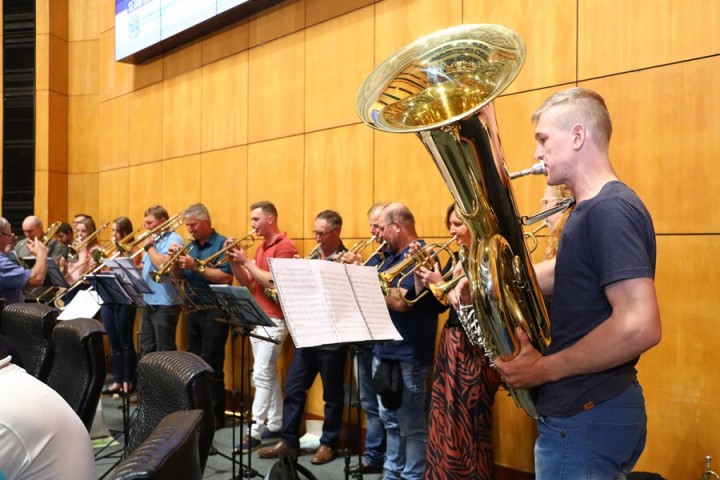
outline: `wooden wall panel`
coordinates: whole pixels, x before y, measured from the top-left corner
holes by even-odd
[[[78,213],[87,213],[96,218],[99,212],[99,204],[101,200],[99,194],[99,175],[96,173],[70,173],[68,176],[68,196],[67,221],[71,220],[74,215]]]
[[[100,171],[128,167],[129,118],[129,95],[123,95],[100,104],[99,150],[99,167]]]
[[[151,61],[145,64],[132,66],[131,69],[132,77],[131,81],[133,90],[135,91],[162,81],[163,77],[163,62],[161,58],[160,60]]]
[[[68,173],[86,173],[97,172],[99,167],[99,119],[100,105],[98,101],[98,95],[88,96],[69,96],[68,101]]]
[[[56,221],[64,221],[67,217],[68,200],[67,196],[68,174],[64,172],[56,172],[50,171],[48,174],[47,214],[43,217],[47,226]]]
[[[291,35],[251,49],[249,53],[249,96],[248,142],[256,142],[298,134],[304,132],[305,86],[305,32]]]
[[[157,83],[147,87],[133,91],[129,96],[129,102],[128,129],[129,133],[128,142],[128,165],[136,165],[158,161],[163,158],[162,148],[163,142],[163,83]]]
[[[132,221],[136,229],[144,222],[144,217],[143,212],[148,208],[153,205],[159,204],[164,206],[162,201],[163,167],[161,162],[154,162],[154,163],[132,166],[128,167],[128,202],[126,211],[117,213],[129,217]],[[168,210],[168,214],[171,216],[179,212],[179,210],[172,211]]]
[[[100,57],[99,66],[100,75],[99,86],[100,100],[103,101],[128,93],[131,89],[132,83],[132,75],[135,67],[125,63],[115,61],[115,55],[114,42],[115,44],[114,30],[102,32],[99,39],[99,53]]]
[[[111,2],[99,2],[96,0],[68,0],[68,12],[72,12],[68,17],[68,39],[71,41],[95,40],[99,37],[101,30],[101,17],[102,9],[101,4],[106,3],[113,3]],[[83,15],[77,15],[76,12],[84,12]]]
[[[647,447],[637,466],[637,470],[657,471],[667,478],[697,478],[702,471],[704,455],[711,455],[715,458],[720,450],[720,439],[717,434],[720,417],[715,400],[720,394],[720,383],[714,367],[717,357],[717,346],[720,341],[716,316],[718,306],[716,293],[720,287],[720,282],[714,260],[720,255],[720,236],[658,236],[658,266],[656,274],[656,284],[663,326],[663,337],[661,343],[642,357],[638,367],[647,402],[649,431]]]
[[[720,51],[720,4],[714,0],[642,0],[630,2],[619,0],[579,0],[578,77],[584,79],[716,54]]]
[[[363,124],[311,133],[306,136],[305,149],[304,216],[305,220],[304,238],[312,238],[312,223],[318,212],[327,209],[336,210],[343,218],[342,237],[359,237],[367,233],[367,220],[366,211],[374,203],[373,198],[372,130]]]
[[[162,143],[163,147],[162,152],[164,158],[171,158],[186,155],[196,154],[201,151],[201,127],[200,123],[202,108],[202,77],[200,68],[165,81],[163,90]]]
[[[97,95],[99,91],[99,40],[68,42],[68,85],[67,89],[69,95]]]
[[[202,67],[202,109],[201,126],[202,138],[201,143],[203,151],[213,150],[240,145],[247,144],[248,108],[248,57],[247,52],[243,52]]]
[[[347,0],[340,2],[333,0],[307,0],[305,18],[307,26],[311,26],[361,8],[369,5],[375,3],[375,0]]]
[[[198,41],[189,45],[180,47],[171,51],[159,60],[163,65],[163,79],[169,79],[181,74],[189,72],[202,66],[202,43]]]
[[[398,201],[408,206],[415,218],[418,234],[422,237],[446,235],[447,230],[444,224],[444,217],[447,207],[452,201],[452,197],[433,160],[420,140],[413,134],[395,134],[375,132],[374,201],[392,202]]]
[[[373,62],[372,46],[367,43],[372,38],[373,20],[373,7],[367,7],[307,29],[306,48],[306,68],[305,101],[308,108],[305,109],[305,129],[309,131],[357,123],[358,119],[355,109],[355,100],[359,86],[372,68]],[[369,39],[364,42],[357,39]]]
[[[441,29],[462,23],[462,0],[451,0],[443,2],[441,7],[436,0],[395,0],[378,2],[376,6],[374,35],[375,63],[377,65],[406,45],[420,37]],[[370,74],[369,69],[364,75]]]
[[[249,43],[250,47],[261,45],[282,37],[302,30],[305,26],[305,10],[306,0],[293,0],[258,13],[249,23]]]
[[[492,0],[470,1],[465,0],[463,4],[463,23],[491,23],[503,25],[517,32],[524,40],[527,51],[525,63],[518,77],[507,89],[506,93],[521,91],[575,81],[577,9],[575,0],[550,0],[539,2],[528,0],[515,0],[511,2],[497,2]]]
[[[202,41],[202,64],[206,65],[222,58],[225,58],[240,52],[246,51],[249,46],[249,28],[248,23],[239,23],[231,26],[210,36],[206,39]]]
[[[115,18],[115,3],[108,1],[100,1],[98,6],[99,14],[98,22],[100,33],[101,34],[114,28]],[[77,15],[77,10],[73,10],[73,15]],[[88,9],[84,11],[89,13]],[[92,2],[94,0],[87,0]],[[113,34],[114,36],[114,29]]]
[[[304,156],[305,144],[304,136],[294,136],[250,145],[248,149],[248,158],[247,181],[248,185],[247,204],[251,205],[255,202],[266,200],[273,202],[278,211],[278,223],[282,231],[287,231],[291,238],[302,238],[306,229],[304,216],[303,197]]]
[[[172,215],[176,212],[182,211],[190,205],[201,201],[201,155],[193,155],[191,156],[181,157],[162,161],[162,183],[161,190],[163,194],[162,198],[158,200],[168,211]],[[182,237],[187,234],[181,233]]]
[[[104,171],[99,172],[99,205],[98,214],[95,218],[95,222],[98,229],[106,221],[112,222],[117,216],[129,216],[129,170],[126,168]],[[99,236],[100,238],[106,240],[111,238],[111,229],[110,227]]]
[[[68,11],[67,2],[53,2],[49,0],[35,0],[36,8],[36,34],[46,34],[51,33],[63,39],[67,40],[68,36]]]
[[[242,146],[202,154],[201,164],[201,200],[211,212],[214,227],[226,236],[237,238],[244,236],[250,229],[249,212],[247,205],[247,146]]]
[[[493,440],[494,463],[525,472],[534,472],[534,459],[533,450],[537,432],[536,422],[521,409],[517,407],[507,391],[501,388],[497,392],[493,409],[492,442]]]
[[[720,184],[720,178],[714,173],[716,161],[720,156],[720,146],[716,140],[720,126],[720,119],[716,113],[720,102],[720,91],[713,87],[720,84],[720,56],[687,63],[602,79],[582,84],[601,92],[605,97],[614,122],[614,137],[611,143],[611,158],[619,175],[633,187],[645,202],[653,216],[657,233],[720,233],[720,213],[696,206],[715,204]]]

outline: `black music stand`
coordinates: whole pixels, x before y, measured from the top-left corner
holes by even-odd
[[[139,307],[145,306],[141,291],[150,290],[133,265],[132,269],[134,276],[127,272],[115,262],[108,259],[103,262],[110,268],[109,272],[98,273],[84,276],[97,293],[104,304],[115,305],[135,305]],[[125,448],[129,437],[130,411],[130,395],[127,393],[121,397],[123,424],[123,435]]]
[[[232,335],[231,347],[232,367],[231,375],[232,377],[231,404],[234,410],[237,392],[234,383],[235,379],[234,358],[235,338],[242,337],[241,349],[240,396],[239,404],[240,412],[240,438],[243,439],[243,430],[246,421],[249,436],[252,426],[252,415],[245,412],[243,389],[245,385],[245,355],[247,339],[252,337],[278,344],[279,342],[269,337],[253,333],[254,327],[273,327],[277,326],[259,306],[247,288],[227,285],[209,285],[216,299],[216,306],[222,310]],[[255,476],[263,476],[252,468],[252,448],[247,450],[247,466],[243,462],[243,455],[240,454],[240,478],[251,478]],[[236,446],[235,425],[236,414],[233,413],[231,422],[232,434],[232,445]],[[250,375],[247,377],[247,387],[248,397],[250,394]],[[230,459],[233,464],[232,478],[235,479],[235,459]]]

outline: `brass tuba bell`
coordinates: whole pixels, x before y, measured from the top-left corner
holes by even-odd
[[[468,226],[472,242],[464,256],[463,267],[468,279],[477,325],[464,325],[466,330],[481,330],[482,345],[490,358],[513,358],[520,350],[515,330],[518,325],[526,331],[533,345],[542,352],[549,343],[549,321],[527,248],[500,142],[492,102],[515,78],[524,61],[525,47],[521,38],[510,29],[498,25],[478,24],[452,27],[421,38],[396,53],[373,71],[361,86],[356,103],[357,111],[364,122],[376,129],[388,132],[417,134],[433,158],[454,198],[458,217]],[[514,401],[533,417],[537,415],[530,391],[521,389],[509,389]]]

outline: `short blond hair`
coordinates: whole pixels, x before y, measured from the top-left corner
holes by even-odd
[[[569,127],[574,124],[580,123],[590,130],[596,140],[597,147],[604,151],[607,151],[612,133],[612,123],[609,112],[604,100],[597,92],[581,87],[576,87],[557,92],[546,99],[540,107],[531,116],[533,123],[537,123],[542,115],[551,109],[562,108],[562,125]]]

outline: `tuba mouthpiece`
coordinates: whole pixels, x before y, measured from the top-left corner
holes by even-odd
[[[509,174],[510,179],[518,178],[530,175],[547,175],[547,169],[543,161],[540,161],[535,163],[530,167],[521,171],[515,172]]]

